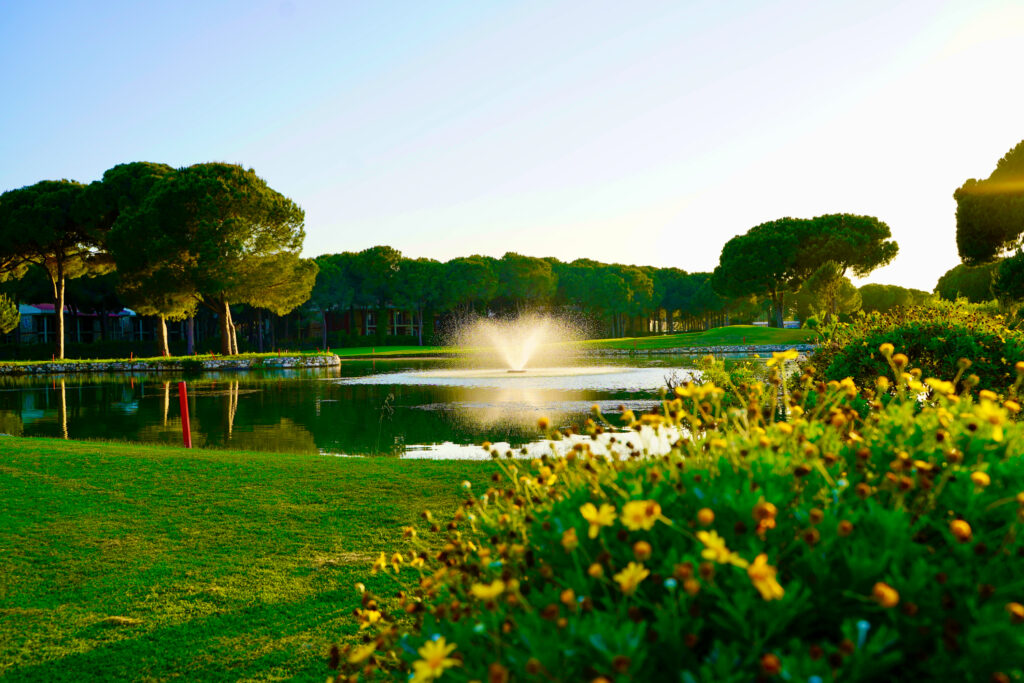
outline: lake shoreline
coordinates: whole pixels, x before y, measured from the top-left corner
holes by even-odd
[[[284,355],[277,357],[194,359],[186,358],[104,361],[47,361],[30,364],[10,364],[0,363],[0,376],[56,374],[161,372],[196,372],[226,370],[287,369],[334,367],[341,366],[341,359],[334,354],[309,356]]]

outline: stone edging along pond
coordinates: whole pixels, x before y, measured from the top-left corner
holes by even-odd
[[[112,361],[44,362],[33,364],[21,364],[17,365],[0,362],[0,375],[88,373],[111,372],[138,372],[234,370],[331,367],[341,366],[341,359],[335,355],[293,356],[246,358],[183,359],[142,361],[137,360],[123,361]]]
[[[812,351],[816,348],[814,344],[777,344],[773,345],[727,345],[696,347],[618,349],[611,348],[593,349],[586,350],[586,355],[595,355],[599,356],[612,355],[618,356],[641,355],[695,355],[728,353],[765,354],[793,349],[802,353],[807,353]]]

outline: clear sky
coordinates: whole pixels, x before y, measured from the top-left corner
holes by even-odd
[[[458,255],[520,253],[711,270],[726,240],[765,220],[842,211],[875,215],[889,223],[901,249],[894,263],[868,279],[931,290],[940,274],[957,263],[953,192],[967,177],[986,177],[1001,156],[1024,137],[1024,1],[893,0],[738,2],[558,0],[504,2],[247,0],[234,2],[0,0],[0,191],[60,176],[89,182],[117,163],[142,159],[182,166],[215,159],[248,165],[306,210],[307,255],[390,244],[407,254],[445,260]]]

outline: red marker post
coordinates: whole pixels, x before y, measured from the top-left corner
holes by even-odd
[[[192,444],[190,428],[188,401],[186,383],[183,381],[178,383],[179,397],[182,423],[182,427],[184,447],[190,449],[192,448]]]

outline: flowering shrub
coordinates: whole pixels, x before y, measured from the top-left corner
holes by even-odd
[[[339,680],[356,680],[383,672],[416,681],[584,680],[754,681],[1021,680],[1024,648],[1024,575],[1019,568],[1024,549],[1024,425],[1012,420],[1024,365],[1006,395],[955,389],[952,382],[918,378],[903,370],[904,361],[888,347],[880,351],[893,375],[884,393],[846,381],[825,383],[806,372],[786,399],[788,422],[775,421],[776,410],[761,410],[763,396],[780,383],[777,366],[770,371],[768,388],[758,382],[738,389],[738,408],[724,407],[724,390],[710,384],[680,386],[657,414],[627,415],[631,428],[673,429],[682,436],[666,456],[613,458],[593,455],[582,440],[564,457],[521,461],[497,458],[504,473],[490,490],[468,492],[464,508],[446,525],[424,513],[425,529],[407,528],[412,549],[379,558],[373,569],[397,578],[398,603],[365,592],[359,617],[364,640],[334,651]],[[608,426],[598,415],[587,427],[595,436]],[[917,399],[927,385],[932,397],[923,406]]]
[[[928,305],[868,314],[856,324],[846,325],[812,357],[812,362],[824,371],[826,379],[839,379],[850,377],[861,383],[873,383],[875,378],[887,372],[887,363],[876,350],[885,342],[893,344],[897,351],[909,356],[926,377],[953,377],[961,357],[973,360],[972,373],[978,376],[981,386],[1004,386],[1012,379],[1014,362],[1024,359],[1024,337],[1018,332],[1008,330],[1000,317],[986,313],[979,306],[969,306],[962,302],[936,302]]]

